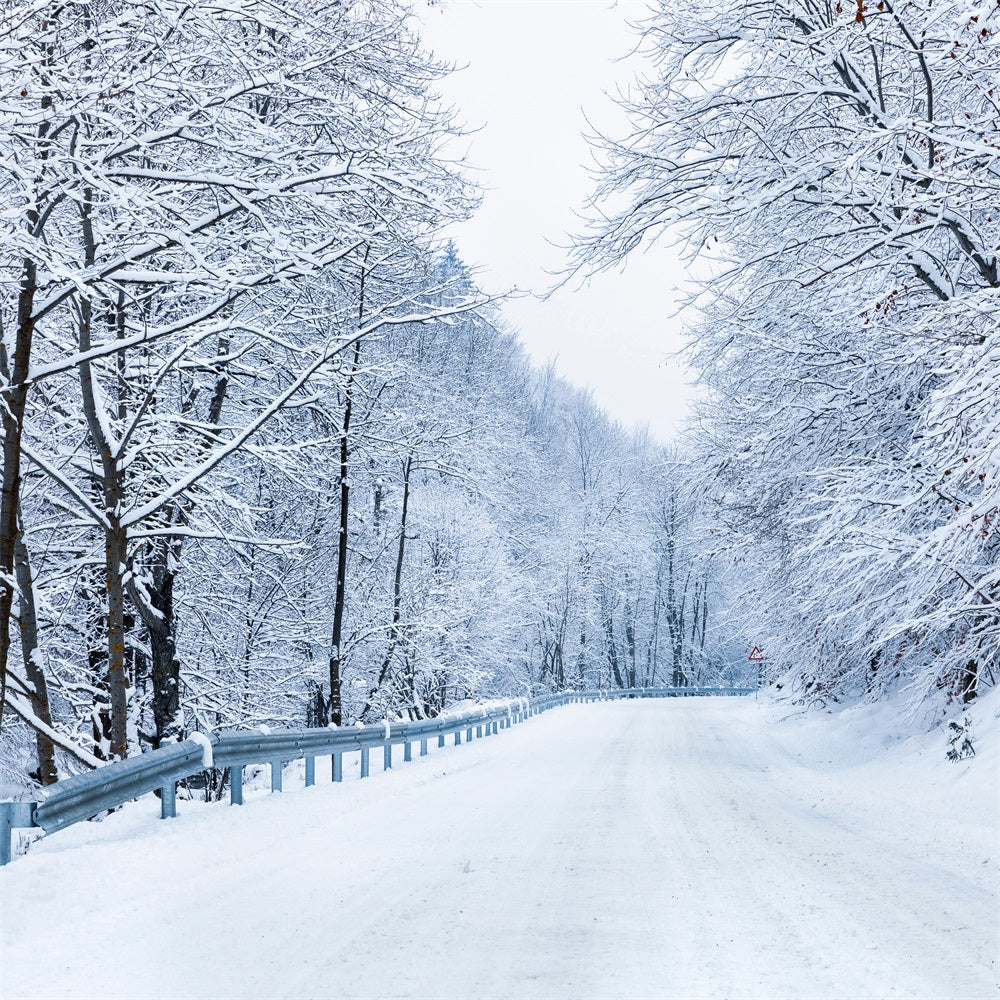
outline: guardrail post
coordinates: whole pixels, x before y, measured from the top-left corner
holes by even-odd
[[[308,787],[315,785],[315,757],[305,757],[305,786]]]
[[[161,819],[176,818],[176,784],[173,780],[161,787]]]
[[[360,774],[361,778],[365,778],[369,777],[369,748],[362,748],[361,751]]]
[[[456,730],[454,734],[454,745],[457,746],[461,744],[462,740],[461,730]]]
[[[386,743],[384,747],[384,770],[389,770],[392,766],[392,744]]]
[[[0,803],[0,867],[9,864],[12,858],[13,812],[13,803]]]
[[[420,756],[426,756],[428,753],[428,741],[426,738],[422,738],[420,742]]]
[[[243,766],[234,764],[230,768],[230,794],[231,805],[243,805]]]
[[[482,724],[476,725],[476,738],[483,738],[483,728]],[[467,732],[467,741],[470,741],[472,738],[472,728],[470,727]]]
[[[34,821],[34,810],[38,803],[33,802],[2,802],[0,806],[0,866],[6,865],[12,860],[13,848],[13,829],[18,828],[30,828],[36,825]]]
[[[333,782],[339,783],[343,781],[343,772],[342,753],[336,753],[332,754],[332,778]]]
[[[412,745],[409,741],[404,744],[404,762],[408,762],[412,760]]]
[[[282,792],[282,771],[283,769],[281,760],[275,760],[270,762],[271,780],[271,792]]]
[[[445,747],[445,734],[441,733],[438,737],[438,747]]]

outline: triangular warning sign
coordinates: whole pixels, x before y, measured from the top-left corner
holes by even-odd
[[[759,647],[755,645],[752,650],[748,657],[749,661],[764,661],[764,656],[762,652]]]

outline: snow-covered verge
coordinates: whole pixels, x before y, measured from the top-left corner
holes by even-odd
[[[0,995],[5,1000],[33,997],[770,997],[994,997],[998,987],[998,813],[997,697],[973,708],[977,756],[950,764],[943,730],[882,738],[885,706],[790,714],[789,706],[744,699],[686,699],[568,706],[471,745],[441,749],[371,779],[298,790],[290,773],[282,795],[250,794],[244,808],[181,802],[179,819],[161,823],[149,801],[43,840],[0,874]]]
[[[902,708],[891,700],[809,711],[785,704],[767,704],[764,709],[776,724],[767,729],[768,739],[809,772],[819,794],[817,809],[827,798],[836,803],[850,801],[859,812],[870,814],[873,827],[894,831],[902,845],[933,830],[941,840],[941,854],[963,854],[966,850],[983,853],[984,874],[994,875],[1000,860],[1000,824],[997,805],[1000,798],[1000,689],[996,689],[966,708],[943,701]],[[955,761],[947,760],[951,722],[961,723],[968,718],[975,756]]]
[[[451,704],[441,713],[439,717],[450,718],[469,713],[479,712],[485,715],[495,711],[505,710],[512,712],[519,706],[527,708],[528,699],[517,699],[501,698],[484,701],[476,701],[470,698]]]

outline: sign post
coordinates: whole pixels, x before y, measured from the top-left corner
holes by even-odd
[[[748,661],[757,663],[757,687],[758,693],[762,686],[763,680],[763,666],[765,658],[759,646],[755,645],[754,646],[748,657]]]

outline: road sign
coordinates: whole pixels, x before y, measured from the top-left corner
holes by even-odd
[[[748,657],[749,661],[756,662],[762,662],[765,658],[759,647],[755,645]]]

